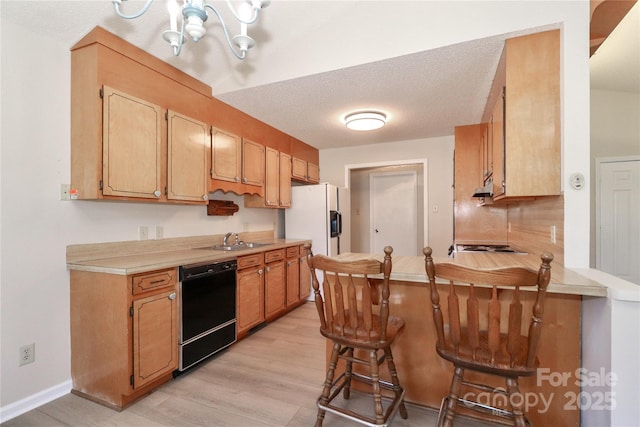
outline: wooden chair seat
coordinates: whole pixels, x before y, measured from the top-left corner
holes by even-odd
[[[389,316],[387,321],[386,336],[385,340],[381,339],[380,324],[380,319],[378,315],[373,314],[371,320],[373,327],[369,332],[364,325],[364,317],[362,313],[357,313],[357,327],[354,327],[349,324],[345,324],[334,322],[330,332],[321,329],[321,334],[328,339],[339,342],[344,345],[358,343],[358,347],[370,349],[380,349],[390,346],[398,334],[403,330],[405,323],[402,318],[395,316]],[[345,310],[345,315],[349,317],[349,310]]]
[[[538,271],[521,267],[513,267],[489,269],[472,268],[449,262],[434,263],[431,248],[427,247],[423,251],[425,258],[425,267],[428,278],[434,325],[437,333],[436,351],[444,359],[452,363],[454,368],[449,394],[443,398],[437,425],[449,427],[462,408],[480,411],[499,422],[511,421],[516,427],[524,427],[529,423],[525,416],[518,381],[519,377],[536,375],[539,362],[536,356],[540,342],[546,290],[550,280],[550,264],[554,256],[548,252],[541,256],[542,263]],[[502,377],[506,387],[495,387],[482,380],[472,382],[465,380],[465,370]],[[536,299],[530,312],[526,311],[520,297],[521,289],[528,288],[536,292]],[[489,406],[481,395],[488,392],[505,395],[506,399],[494,401],[505,402],[504,407]],[[481,394],[473,393],[479,389]]]
[[[507,350],[507,334],[500,334],[500,342],[498,351],[493,356],[488,343],[488,335],[486,331],[479,333],[479,346],[474,348],[469,342],[468,335],[466,328],[461,328],[461,341],[457,349],[453,345],[445,343],[436,345],[436,351],[444,359],[468,369],[485,371],[494,375],[509,377],[531,376],[536,374],[539,363],[537,358],[532,366],[527,366],[526,361],[528,354],[528,337],[520,335],[517,340],[517,349],[513,357]]]
[[[389,314],[389,279],[392,267],[391,258],[392,248],[387,245],[383,262],[372,259],[352,261],[342,261],[321,255],[313,256],[310,244],[305,244],[307,260],[311,273],[315,304],[319,315],[321,334],[333,343],[322,393],[317,402],[318,410],[316,427],[321,427],[327,411],[334,414],[371,427],[387,426],[397,411],[406,419],[407,413],[404,403],[404,394],[393,359],[391,346],[397,336],[404,328],[404,319]],[[367,393],[372,399],[371,411],[350,409],[348,404],[351,394],[352,381],[365,385],[357,390],[368,389]],[[379,366],[386,363],[390,378],[386,380],[381,379]],[[344,402],[335,401],[342,391]],[[353,364],[359,365],[361,369],[354,369]],[[322,291],[320,286],[319,275],[322,279]],[[341,369],[342,373],[336,376],[336,371]]]

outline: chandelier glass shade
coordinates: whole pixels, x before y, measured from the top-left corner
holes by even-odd
[[[228,29],[219,11],[205,0],[169,0],[168,5],[170,28],[162,33],[162,37],[171,45],[174,55],[179,56],[188,35],[195,43],[207,34],[204,24],[208,18],[207,8],[216,15],[222,27],[228,46],[236,57],[241,60],[245,58],[247,50],[254,46],[255,42],[247,33],[247,26],[257,22],[260,10],[270,5],[270,0],[246,0],[236,9],[230,0],[225,0],[234,17],[240,24],[240,34],[230,38]],[[122,2],[127,0],[112,0],[116,14],[124,19],[134,19],[143,15],[149,8],[153,0],[147,0],[143,7],[135,14],[126,14],[121,11]]]
[[[344,118],[347,128],[358,131],[366,131],[378,129],[382,127],[386,124],[386,116],[384,113],[371,111],[362,112],[352,113]]]

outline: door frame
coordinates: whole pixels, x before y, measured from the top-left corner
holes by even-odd
[[[631,155],[629,156],[610,157],[596,158],[595,161],[595,237],[596,242],[595,247],[595,252],[596,269],[599,269],[601,265],[601,250],[600,246],[601,244],[601,217],[600,213],[601,203],[601,194],[600,183],[601,165],[604,163],[613,163],[635,161],[640,161],[640,155]]]
[[[428,159],[423,158],[421,159],[412,159],[389,161],[360,163],[356,164],[348,164],[344,165],[345,175],[344,181],[346,189],[350,189],[350,183],[351,171],[359,169],[391,166],[414,165],[421,165],[423,169],[423,213],[423,238],[424,246],[429,246],[429,218],[428,181]]]

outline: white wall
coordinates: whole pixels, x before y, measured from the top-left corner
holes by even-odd
[[[233,199],[240,207],[240,211],[231,217],[206,216],[206,206],[188,206],[59,200],[60,184],[70,182],[70,47],[59,45],[46,38],[35,36],[3,21],[1,55],[2,64],[1,193],[2,212],[1,223],[1,335],[1,404],[5,415],[8,405],[47,389],[63,384],[60,390],[68,389],[70,377],[69,277],[65,265],[65,249],[68,244],[114,241],[137,240],[137,226],[164,226],[164,237],[173,237],[276,229],[276,210],[244,209],[242,197],[214,193],[209,196],[215,199]],[[36,363],[18,367],[18,347],[30,343],[36,343]]]
[[[0,275],[1,371],[0,403],[3,413],[40,392],[46,393],[53,387],[67,388],[70,379],[68,274],[65,268],[65,246],[71,243],[134,240],[138,225],[164,225],[166,237],[219,233],[242,230],[246,222],[256,229],[272,228],[277,216],[273,211],[241,209],[240,213],[228,218],[205,217],[204,208],[192,207],[80,202],[60,202],[58,198],[60,183],[69,183],[69,47],[26,33],[16,26],[3,21],[1,31],[1,176],[1,271]],[[358,6],[358,2],[327,2],[332,6],[323,25],[306,29],[304,2],[300,2],[301,21],[274,26],[286,34],[292,25],[302,26],[310,37],[297,37],[287,50],[262,55],[254,65],[265,83],[409,53],[522,29],[558,23],[562,25],[563,172],[564,180],[573,172],[589,173],[589,104],[588,33],[589,7],[587,1],[512,1],[428,2],[404,2],[400,8],[396,2],[377,2],[378,9]],[[321,153],[320,162],[322,179],[340,183],[344,176],[341,155],[350,156],[349,164],[377,159],[429,157],[437,158],[434,140],[376,146],[376,151],[359,149]],[[565,192],[565,264],[588,267],[589,237],[589,178],[585,190]],[[441,210],[452,199],[449,195],[452,173],[431,160],[429,175],[430,197],[436,197]],[[18,368],[18,347],[32,342],[36,342],[36,363]],[[445,211],[430,217],[430,238],[444,241],[452,235],[449,228],[431,225],[431,218],[445,218]],[[341,8],[355,9],[363,19],[355,23],[339,14]],[[448,156],[454,141],[451,136],[442,138]],[[450,218],[433,221],[451,222]]]
[[[406,141],[383,144],[376,144],[375,150],[368,146],[360,146],[335,149],[320,150],[320,179],[336,185],[346,186],[345,166],[352,165],[405,161],[412,164],[417,160],[427,159],[427,168],[425,172],[427,176],[426,206],[431,207],[438,204],[438,212],[425,212],[428,216],[427,230],[428,234],[427,244],[433,247],[435,256],[446,256],[448,247],[453,243],[453,156],[454,140],[452,136],[420,140]]]
[[[600,158],[640,155],[640,93],[632,93],[596,90],[591,90],[591,115],[590,120],[591,142],[591,161],[590,170],[591,176],[595,178],[595,159]],[[596,268],[596,253],[595,194],[596,188],[594,184],[591,189],[591,233],[591,247],[590,266]]]

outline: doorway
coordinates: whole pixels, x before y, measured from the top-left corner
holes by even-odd
[[[370,191],[371,213],[370,246],[373,253],[382,253],[385,246],[390,245],[394,248],[394,254],[413,256],[418,254],[417,237],[418,220],[417,209],[417,171],[410,171],[375,173],[370,174]]]
[[[596,268],[636,284],[640,285],[640,265],[638,261],[640,257],[640,204],[640,157],[635,156],[620,158],[605,158],[596,160]]]
[[[393,233],[403,229],[410,232],[417,248],[422,248],[428,244],[428,235],[429,213],[426,205],[428,200],[427,189],[427,159],[422,159],[413,160],[395,161],[345,165],[345,183],[349,190],[351,205],[351,251],[361,253],[373,253],[371,233],[376,229],[372,227],[372,203],[371,176],[375,174],[397,174],[416,173],[415,205],[416,209],[417,225],[413,228],[397,222],[391,226]],[[399,255],[399,248],[393,245],[395,254]],[[420,253],[415,253],[411,255],[420,255]]]

